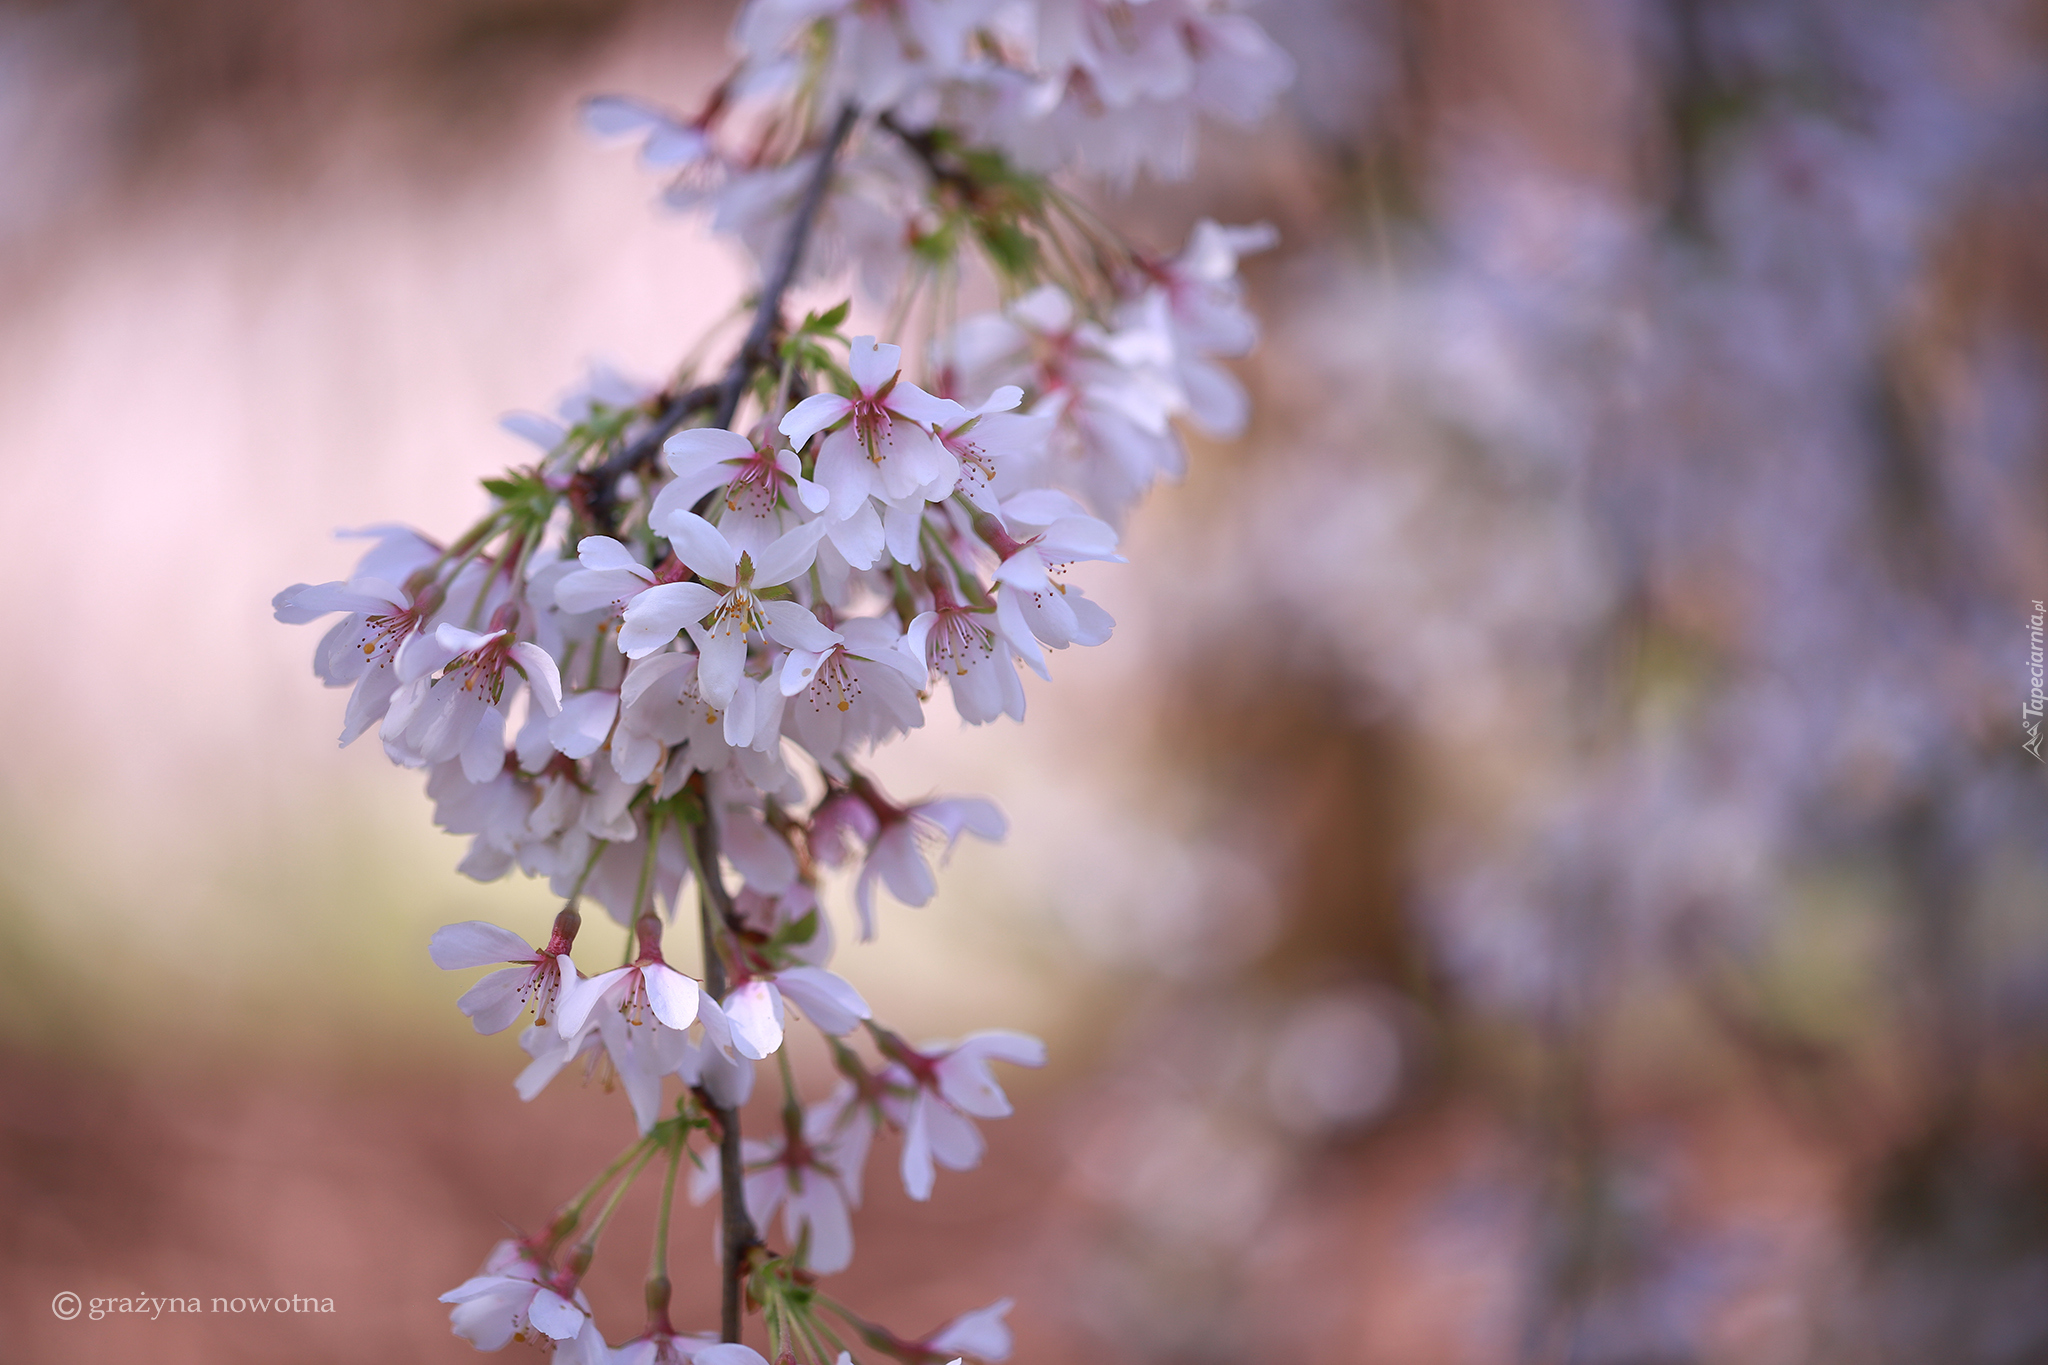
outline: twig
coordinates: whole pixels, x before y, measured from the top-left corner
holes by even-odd
[[[695,386],[668,402],[638,437],[589,473],[590,489],[586,503],[599,529],[609,529],[619,479],[654,458],[666,440],[690,415],[715,404],[712,428],[730,428],[747,384],[757,369],[773,357],[772,339],[780,320],[782,302],[796,274],[830,182],[832,168],[856,120],[858,111],[850,104],[843,109],[819,152],[819,161],[807,185],[774,271],[763,283],[752,325],[720,382]]]
[[[610,531],[618,481],[627,473],[637,470],[656,455],[669,435],[693,413],[711,406],[723,392],[719,385],[703,384],[694,387],[675,397],[659,410],[653,421],[639,436],[589,473],[590,487],[587,504],[592,518],[602,531]]]

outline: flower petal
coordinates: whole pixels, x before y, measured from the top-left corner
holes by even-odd
[[[874,336],[858,336],[851,339],[849,355],[848,372],[862,393],[871,397],[900,372],[901,347],[891,344],[877,344]]]
[[[803,524],[783,534],[770,543],[755,557],[751,585],[758,588],[778,586],[794,579],[808,569],[815,559],[816,547],[826,528],[822,519]]]
[[[626,570],[651,583],[654,578],[653,572],[638,561],[624,544],[610,537],[602,536],[586,536],[578,542],[578,559],[584,568],[592,570]]]
[[[681,511],[670,514],[654,528],[668,538],[677,557],[695,573],[713,582],[730,585],[736,582],[738,552],[727,538],[709,522],[692,511]]]
[[[840,636],[819,622],[810,611],[798,603],[788,600],[770,600],[760,604],[768,623],[764,632],[774,641],[792,649],[827,650],[840,642]]]
[[[853,1030],[860,1021],[871,1017],[871,1010],[856,988],[836,974],[822,968],[799,966],[786,969],[776,974],[775,981],[779,990],[821,1029],[830,1034],[843,1035]]]
[[[574,1338],[582,1331],[586,1316],[580,1308],[550,1289],[542,1287],[535,1295],[528,1312],[529,1321],[538,1329],[556,1341]]]
[[[565,1039],[571,1037],[581,1029],[601,999],[632,968],[621,967],[578,982],[564,989],[558,1008],[557,1029]]]
[[[744,984],[727,995],[722,1006],[731,1030],[733,1046],[742,1056],[758,1060],[769,1056],[781,1046],[783,1035],[783,1010],[780,996],[771,982],[756,980]]]
[[[445,971],[500,963],[532,961],[537,955],[536,950],[517,934],[494,924],[481,921],[469,921],[445,925],[435,931],[429,943],[430,958]]]
[[[653,1014],[666,1027],[680,1031],[687,1028],[697,1019],[699,998],[702,993],[698,982],[664,964],[654,963],[642,968],[642,979]]]
[[[719,594],[701,583],[672,583],[656,585],[639,594],[627,605],[618,637],[619,648],[631,658],[638,659],[669,643],[681,630],[700,621],[716,607],[721,599]]]
[[[803,399],[782,418],[778,430],[789,439],[791,447],[800,451],[813,435],[841,420],[853,409],[852,401],[835,394],[816,394]]]
[[[532,974],[532,968],[527,966],[511,966],[484,976],[458,999],[457,1006],[464,1015],[470,1017],[477,1032],[486,1035],[499,1032],[513,1023],[525,1010],[526,998],[521,989]]]
[[[935,396],[914,384],[900,381],[891,392],[885,404],[888,409],[915,422],[944,429],[959,425],[972,415],[964,406],[953,400]]]
[[[558,713],[562,706],[562,686],[558,667],[550,654],[538,644],[523,641],[513,645],[509,652],[532,688],[534,699],[544,713],[551,717]]]

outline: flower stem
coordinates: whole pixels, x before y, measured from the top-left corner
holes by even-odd
[[[669,1311],[672,1286],[667,1273],[667,1256],[672,1206],[686,1135],[679,1130],[670,1145],[668,1171],[659,1202],[646,1295],[648,1315],[647,1333],[674,1333]]]

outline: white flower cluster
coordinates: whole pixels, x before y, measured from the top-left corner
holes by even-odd
[[[642,1135],[627,1183],[654,1154],[677,1160],[698,1132],[714,1137],[757,1229],[779,1214],[788,1250],[728,1246],[781,1351],[826,1362],[837,1347],[795,1279],[844,1269],[870,1141],[885,1127],[901,1134],[904,1188],[927,1199],[937,1167],[972,1168],[983,1152],[975,1122],[1011,1112],[989,1064],[1042,1065],[1042,1043],[1003,1031],[916,1049],[876,1022],[857,989],[829,969],[833,939],[818,896],[822,870],[852,867],[861,937],[876,933],[876,887],[913,906],[936,894],[931,856],[967,833],[998,840],[1006,822],[985,799],[894,802],[857,765],[877,745],[919,727],[941,683],[966,723],[1025,716],[1020,667],[1047,677],[1047,651],[1107,641],[1113,620],[1065,576],[1075,562],[1120,560],[1115,522],[1157,477],[1183,468],[1176,418],[1219,436],[1242,429],[1245,395],[1215,360],[1248,352],[1257,333],[1236,286],[1237,256],[1270,243],[1271,231],[1200,224],[1179,258],[1149,257],[1091,219],[1043,173],[1083,147],[1082,168],[1182,170],[1194,110],[1253,116],[1286,77],[1286,62],[1250,21],[1199,0],[862,3],[762,0],[738,20],[742,61],[703,117],[684,123],[622,99],[592,102],[597,128],[646,136],[645,158],[682,174],[676,198],[709,197],[718,225],[781,248],[787,266],[764,287],[759,331],[721,381],[641,396],[604,381],[562,415],[507,422],[541,448],[533,464],[488,481],[490,513],[449,545],[383,526],[348,581],[289,587],[273,604],[282,622],[340,615],[315,652],[322,681],[351,689],[341,743],[375,730],[393,762],[425,771],[438,825],[472,841],[460,869],[472,877],[544,876],[567,903],[544,947],[480,921],[443,928],[431,948],[444,969],[503,964],[460,999],[479,1032],[506,1030],[532,1008],[518,1090],[527,1099],[578,1060],[623,1087]],[[480,1276],[448,1295],[456,1330],[486,1350],[526,1335],[588,1360],[726,1359],[668,1328],[666,1309],[626,1348],[607,1347],[577,1287],[606,1216],[586,1222],[587,1197],[547,1231],[501,1246]],[[1010,301],[1001,311],[957,320],[934,304],[930,372],[914,383],[898,344],[843,333],[847,304],[787,326],[779,295],[797,272],[837,258],[916,297],[951,298],[965,247],[978,244]],[[1007,1354],[1006,1302],[914,1343],[857,1323],[860,1339],[914,1362]],[[826,1035],[843,1080],[835,1093],[805,1108],[781,1051],[792,1007]],[[571,956],[588,897],[629,931],[625,966],[587,976]],[[768,1057],[777,1057],[788,1101],[779,1139],[739,1139],[737,1114]],[[704,979],[669,966],[662,939],[691,881],[703,897]],[[895,217],[877,232],[876,168],[887,162]],[[878,1056],[866,1061],[842,1039],[863,1030]],[[700,1167],[699,1195],[720,1186],[717,1161]]]

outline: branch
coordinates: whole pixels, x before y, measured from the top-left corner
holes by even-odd
[[[637,470],[657,454],[668,437],[693,413],[711,406],[720,397],[721,389],[718,385],[705,384],[696,386],[673,398],[659,410],[652,423],[636,438],[589,473],[590,487],[587,504],[591,517],[600,532],[610,532],[618,481],[627,473]]]
[[[609,531],[619,478],[653,459],[667,439],[691,414],[715,406],[712,428],[730,428],[747,385],[756,370],[773,358],[773,336],[780,321],[781,305],[800,263],[831,180],[831,171],[858,115],[851,104],[843,108],[819,153],[818,163],[807,186],[773,272],[764,282],[751,327],[720,382],[695,386],[668,402],[638,437],[589,473],[588,510],[599,531]]]
[[[850,103],[842,109],[819,154],[818,163],[808,183],[773,273],[764,281],[753,323],[721,386],[713,427],[730,427],[742,395],[755,369],[773,357],[771,341],[780,317],[782,301],[798,269],[826,193],[837,156],[856,122],[857,110]]]
[[[730,428],[752,373],[773,357],[772,339],[780,320],[782,300],[795,276],[828,188],[834,163],[856,120],[857,109],[850,103],[842,109],[823,146],[772,274],[765,279],[752,323],[719,388],[713,428]],[[720,1167],[722,1198],[723,1254],[721,1281],[721,1338],[729,1343],[741,1341],[743,1277],[747,1254],[761,1242],[745,1204],[739,1117],[734,1108],[715,1109],[720,1125]],[[722,1002],[726,987],[725,967],[718,954],[717,931],[733,922],[733,908],[719,873],[719,847],[715,816],[707,803],[704,820],[694,830],[700,870],[706,989]]]
[[[747,1255],[761,1241],[745,1203],[739,1117],[736,1108],[719,1106],[712,1108],[720,1129],[719,1158],[723,1244],[721,1275],[721,1340],[739,1343],[742,1333],[742,1286]],[[718,932],[732,922],[733,907],[719,872],[719,841],[715,818],[707,801],[703,819],[692,829],[700,884],[705,990],[722,1004],[727,985],[725,966],[719,953]]]

